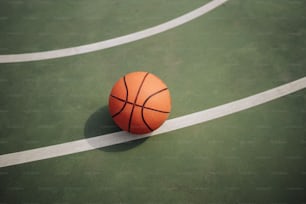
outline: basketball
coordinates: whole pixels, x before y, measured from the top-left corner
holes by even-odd
[[[148,72],[133,72],[125,75],[116,82],[111,91],[109,98],[109,111],[111,116],[114,121],[120,128],[133,134],[143,134],[151,132],[155,130],[161,126],[169,116],[171,109],[171,100],[170,93],[166,84],[158,77]]]

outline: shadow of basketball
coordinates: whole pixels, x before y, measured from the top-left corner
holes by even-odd
[[[110,115],[108,110],[108,106],[103,106],[96,111],[92,114],[90,116],[87,120],[85,124],[84,130],[84,134],[85,138],[89,138],[115,132],[121,131],[119,127],[114,123]],[[142,139],[136,140],[129,142],[111,146],[100,148],[101,151],[109,152],[113,152],[126,151],[139,145],[143,143],[148,138],[144,138]],[[94,146],[94,144],[91,145]]]

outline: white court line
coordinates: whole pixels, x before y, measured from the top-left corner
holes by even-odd
[[[56,157],[77,153],[122,143],[139,139],[156,135],[187,127],[222,117],[268,102],[281,97],[306,88],[306,77],[269,90],[262,92],[258,94],[212,108],[183,116],[168,120],[157,130],[149,134],[138,136],[132,135],[122,131],[90,138],[44,147],[18,152],[0,155],[0,168],[35,161]]]
[[[76,55],[92,52],[109,48],[121,45],[132,42],[152,36],[161,33],[179,26],[184,24],[199,17],[216,8],[229,0],[213,0],[205,5],[186,14],[174,19],[159,25],[137,32],[111,39],[90,44],[74,47],[55,50],[38,52],[30,53],[14,54],[0,55],[0,63],[7,63],[22,62],[43,60],[50,59],[58,58]]]

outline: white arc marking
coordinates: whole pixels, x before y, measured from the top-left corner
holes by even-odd
[[[132,135],[122,131],[90,138],[44,147],[18,152],[0,155],[0,167],[5,167],[40,160],[67,155],[86,151],[135,140],[156,135],[187,127],[208,121],[215,119],[257,106],[261,104],[265,103],[306,88],[306,77],[297,80],[275,88],[238,100],[229,103],[205,110],[168,120],[157,130],[149,134],[138,136]]]
[[[152,36],[161,33],[179,26],[184,24],[201,16],[216,8],[229,0],[213,0],[205,5],[186,14],[174,19],[159,25],[137,32],[111,39],[90,44],[74,47],[55,50],[38,52],[30,53],[14,54],[0,55],[0,63],[11,63],[20,62],[35,61],[51,59],[64,57],[77,55],[92,52],[109,48],[121,45],[132,42]]]

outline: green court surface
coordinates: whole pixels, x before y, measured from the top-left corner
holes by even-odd
[[[82,55],[31,62],[0,63],[0,155],[73,141],[119,131],[108,113],[108,97],[113,84],[121,77],[129,72],[143,70],[157,75],[168,85],[172,98],[172,109],[170,119],[207,109],[253,95],[302,78],[306,76],[306,2],[302,0],[230,0],[214,10],[186,24],[154,36],[123,45]],[[222,204],[229,203],[306,204],[306,89],[294,93],[253,108],[207,122],[140,140],[60,157],[0,168],[0,204],[13,203],[150,203],[180,204],[195,203]],[[35,52],[72,47],[109,39],[135,32],[166,22],[206,4],[209,0],[144,1],[136,0],[123,1],[117,0],[65,0],[61,1],[41,0],[0,0],[0,55]]]

